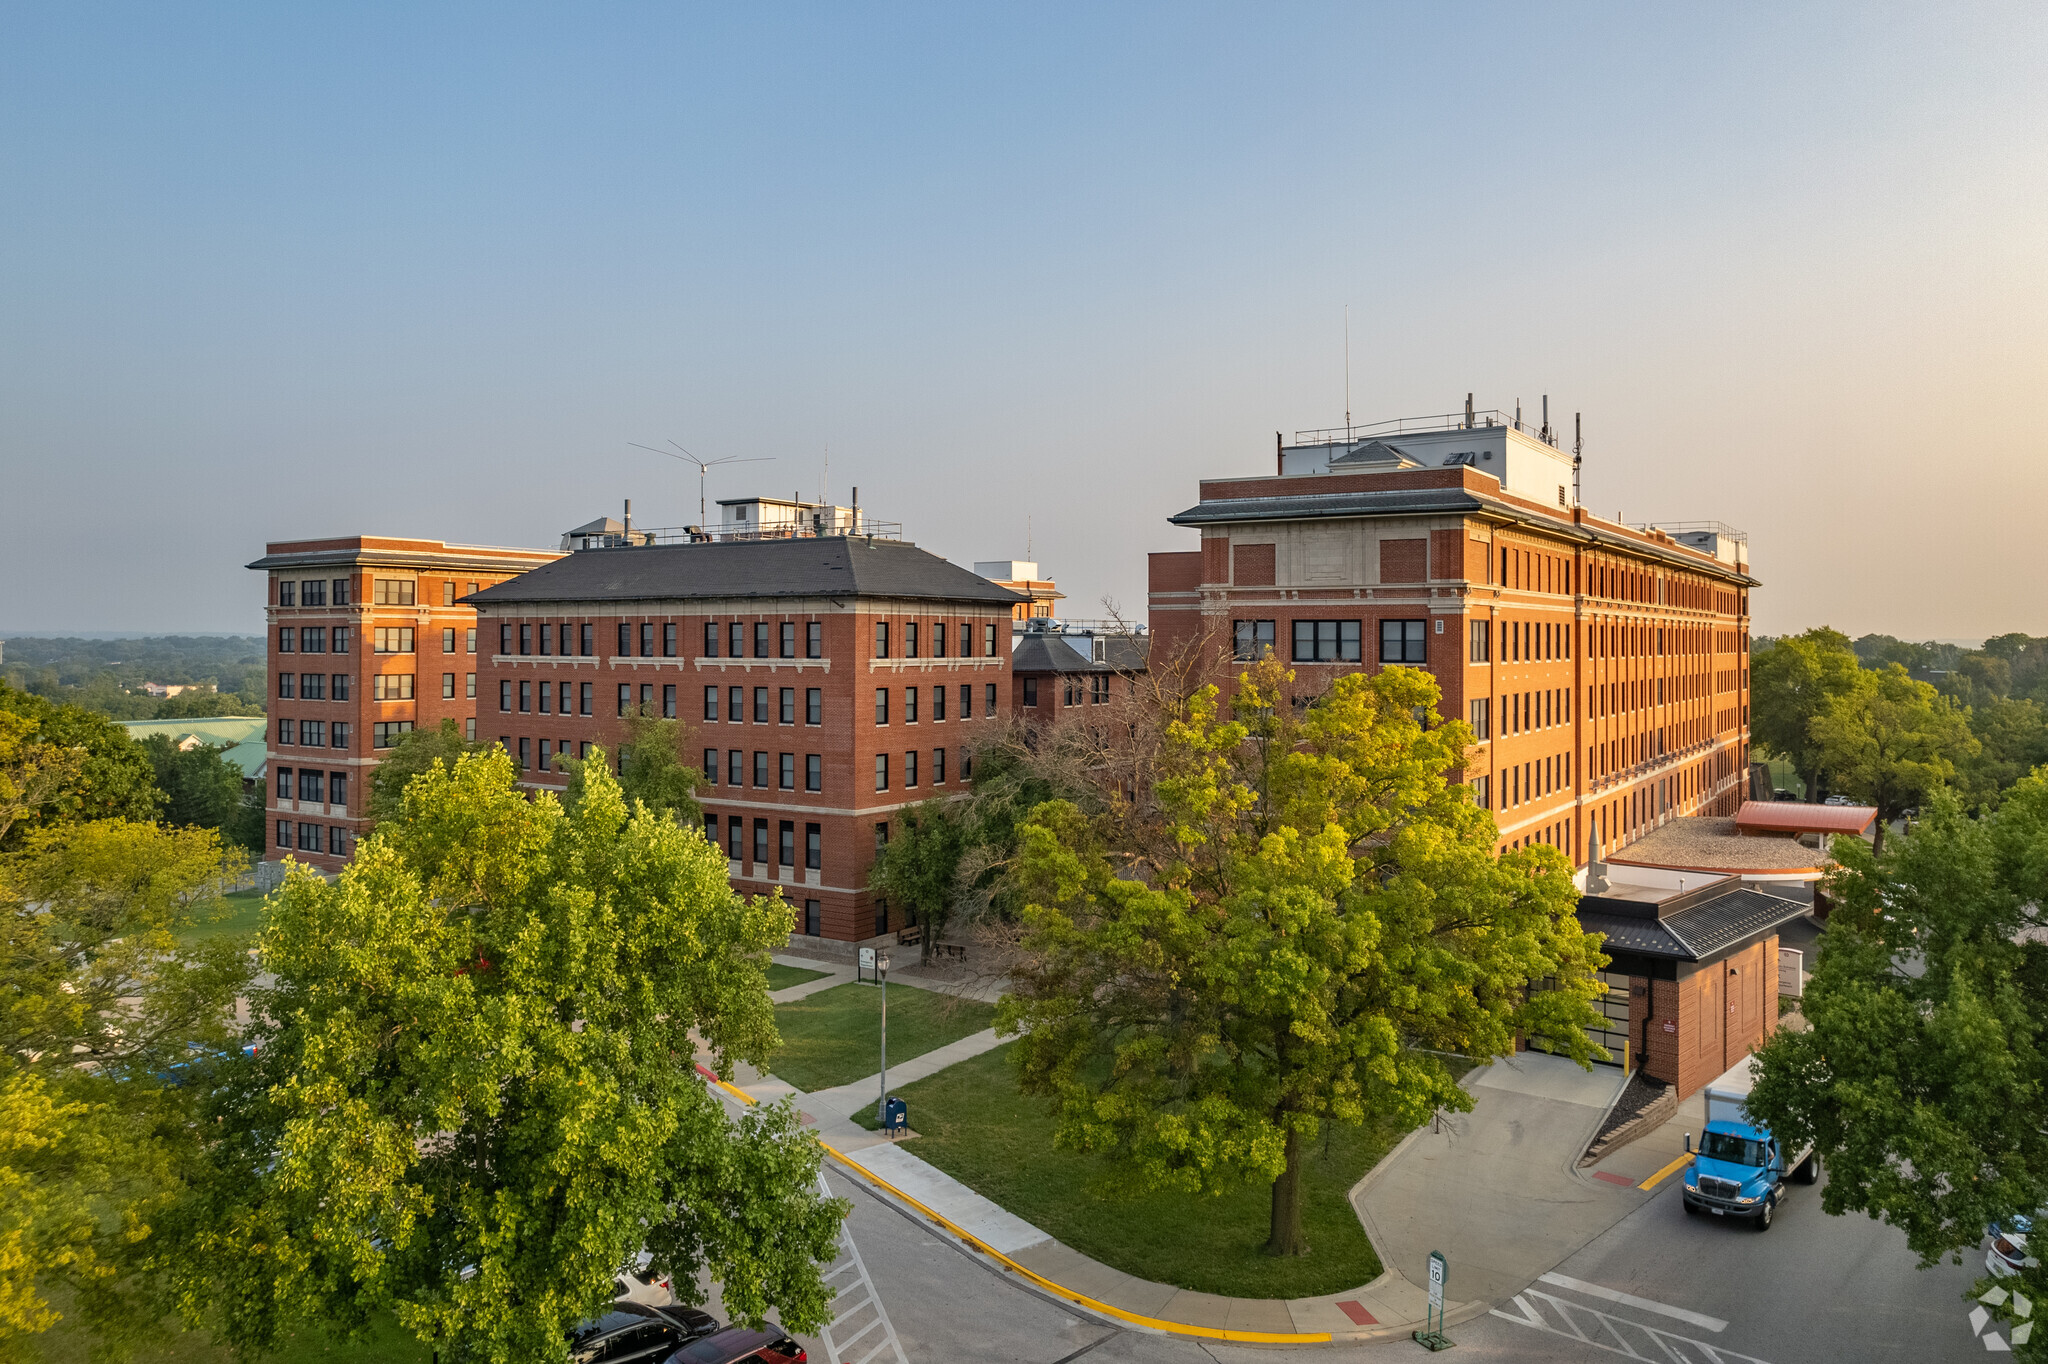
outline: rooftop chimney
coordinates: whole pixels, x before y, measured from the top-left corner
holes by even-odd
[[[1473,394],[1469,392],[1465,403],[1464,423],[1465,429],[1473,429],[1475,417],[1474,409]]]

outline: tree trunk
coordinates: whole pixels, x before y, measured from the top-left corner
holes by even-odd
[[[1881,806],[1877,816],[1872,852],[1873,857],[1881,854],[1886,830],[1887,816],[1884,810]]]
[[[1300,1139],[1297,1131],[1290,1127],[1285,1142],[1285,1170],[1273,1184],[1269,1238],[1264,1253],[1273,1256],[1295,1257],[1307,1255],[1309,1250],[1301,1229],[1300,1175],[1301,1158]]]

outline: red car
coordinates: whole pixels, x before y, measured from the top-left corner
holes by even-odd
[[[807,1352],[786,1333],[773,1329],[758,1331],[739,1326],[730,1326],[689,1344],[668,1357],[666,1364],[806,1364]]]

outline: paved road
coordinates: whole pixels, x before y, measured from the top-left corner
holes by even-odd
[[[1863,1218],[1828,1218],[1819,1211],[1817,1188],[1797,1187],[1767,1234],[1682,1215],[1675,1180],[1555,1271],[1571,1283],[1539,1282],[1521,1297],[1540,1327],[1488,1315],[1451,1329],[1459,1360],[1604,1361],[1635,1356],[1660,1362],[1713,1360],[1696,1342],[1710,1346],[1725,1363],[1810,1364],[1874,1360],[1929,1361],[1973,1359],[1986,1353],[1968,1326],[1968,1305],[1959,1296],[1977,1273],[1977,1261],[1918,1271],[1899,1234]],[[860,1187],[834,1173],[833,1188],[854,1201],[852,1229],[912,1364],[961,1359],[1086,1364],[1272,1364],[1275,1351],[1162,1337],[1103,1324],[1022,1288]],[[1288,1352],[1332,1364],[1423,1356],[1413,1344],[1398,1342]],[[1624,1294],[1668,1310],[1615,1301],[1594,1290]],[[1564,1333],[1574,1328],[1595,1343]]]

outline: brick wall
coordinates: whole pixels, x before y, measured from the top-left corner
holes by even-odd
[[[1427,541],[1420,538],[1407,539],[1383,539],[1379,541],[1379,581],[1383,584],[1407,584],[1424,582],[1428,579]]]

